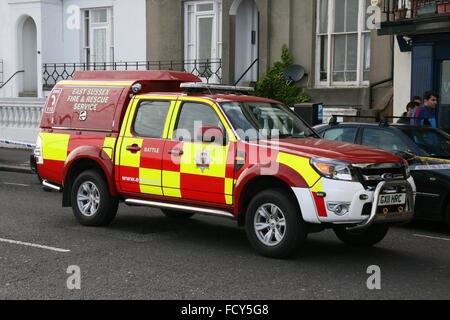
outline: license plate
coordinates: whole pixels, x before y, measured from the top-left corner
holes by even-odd
[[[406,203],[406,194],[404,193],[398,193],[396,194],[381,194],[379,197],[379,201],[378,205],[380,206],[397,205],[401,205]]]

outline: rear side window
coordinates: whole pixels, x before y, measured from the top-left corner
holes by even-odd
[[[362,145],[369,147],[383,150],[394,154],[399,151],[405,151],[409,149],[403,142],[400,137],[397,136],[391,132],[384,130],[377,129],[365,128],[363,133],[362,140]]]
[[[341,127],[339,128],[335,128],[327,130],[323,135],[323,138],[327,140],[339,141],[340,142],[354,143],[356,134],[357,132],[357,128],[355,127],[351,127],[343,128],[345,127]]]
[[[170,101],[144,101],[139,104],[136,116],[134,126],[134,133],[141,137],[156,138],[162,138],[163,133],[167,116],[170,106]]]

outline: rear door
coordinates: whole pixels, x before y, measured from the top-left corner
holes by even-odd
[[[121,131],[121,141],[119,141],[119,165],[118,180],[121,192],[130,192],[138,194],[162,196],[162,155],[165,145],[167,136],[167,132],[170,122],[170,117],[176,102],[174,99],[161,97],[139,97],[133,101],[125,117],[127,120]]]

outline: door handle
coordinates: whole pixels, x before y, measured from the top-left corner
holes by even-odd
[[[133,144],[133,145],[128,146],[127,145],[126,150],[132,153],[136,153],[140,151],[141,151],[141,149],[137,144]]]
[[[170,149],[168,153],[172,155],[179,156],[183,155],[185,153],[180,149],[172,149],[171,151]]]

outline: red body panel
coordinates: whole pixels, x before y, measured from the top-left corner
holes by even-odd
[[[345,161],[351,163],[369,163],[392,162],[403,162],[402,158],[383,151],[370,148],[360,145],[356,145],[347,143],[318,139],[283,139],[278,142],[266,141],[261,142],[261,144],[273,147],[280,150],[280,151],[308,158],[317,157],[321,157]]]

